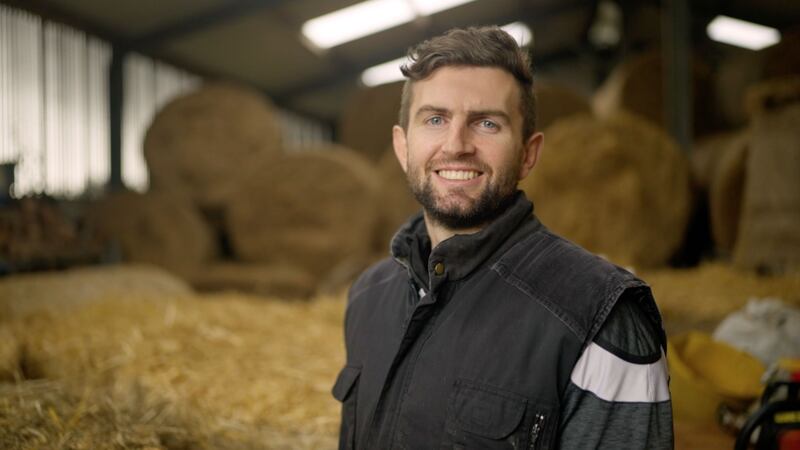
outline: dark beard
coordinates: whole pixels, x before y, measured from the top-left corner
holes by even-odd
[[[409,179],[409,185],[416,199],[421,205],[429,218],[439,224],[451,230],[468,229],[482,226],[494,220],[514,202],[516,188],[516,180],[505,178],[496,183],[489,185],[469,209],[453,208],[446,209],[438,206],[432,185],[428,179],[421,187]]]

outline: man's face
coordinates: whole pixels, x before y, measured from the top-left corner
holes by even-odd
[[[519,88],[513,76],[498,68],[456,66],[439,68],[428,78],[414,83],[407,131],[396,125],[393,131],[395,152],[406,173],[412,191],[430,219],[450,229],[464,229],[478,227],[494,219],[508,204],[513,197],[518,181],[526,176],[535,163],[542,139],[540,132],[535,134],[525,142],[522,141],[523,120],[520,111],[520,97]]]

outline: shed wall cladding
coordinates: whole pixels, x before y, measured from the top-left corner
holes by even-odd
[[[107,71],[111,56],[111,44],[69,27],[44,20],[38,16],[0,5],[0,163],[17,162],[12,195],[19,197],[30,194],[44,193],[59,197],[75,197],[102,187],[108,181],[110,170],[108,91]],[[138,54],[131,54],[126,58],[122,134],[122,178],[127,187],[140,191],[147,190],[148,177],[142,149],[144,134],[158,108],[174,97],[197,86],[202,80],[197,76]],[[332,140],[331,132],[325,125],[292,113],[281,111],[281,121],[287,146],[295,148]]]

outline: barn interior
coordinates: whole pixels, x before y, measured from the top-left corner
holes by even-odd
[[[800,2],[777,0],[437,0],[119,0],[0,0],[0,449],[336,449],[341,405],[329,393],[345,360],[343,325],[348,287],[365,268],[388,255],[390,238],[419,209],[393,151],[391,129],[397,122],[403,79],[399,69],[410,46],[456,27],[499,25],[528,51],[534,66],[538,129],[545,134],[545,149],[537,168],[518,186],[534,201],[536,214],[551,230],[635,274],[651,285],[670,344],[668,351],[676,449],[760,448],[753,430],[800,429],[798,390],[764,394],[770,383],[800,383]],[[783,433],[781,448],[799,448],[798,431]],[[343,23],[324,23],[344,11],[364,14]],[[789,405],[782,416],[766,410],[778,402]]]

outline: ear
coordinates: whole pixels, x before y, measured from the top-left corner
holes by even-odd
[[[523,147],[523,158],[519,175],[519,180],[526,178],[537,162],[543,148],[544,136],[542,132],[536,132],[527,140]]]
[[[405,130],[398,125],[394,125],[392,129],[393,141],[393,146],[395,154],[404,172],[407,172],[407,160],[408,156],[407,141]]]

